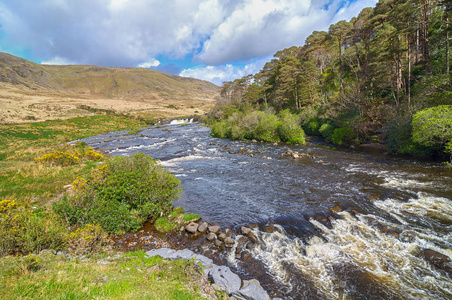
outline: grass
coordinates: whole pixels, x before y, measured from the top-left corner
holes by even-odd
[[[112,258],[99,256],[85,259],[75,258],[70,259],[66,256],[60,255],[47,254],[22,257],[5,257],[0,260],[0,299],[7,299],[188,299],[204,299],[198,291],[200,287],[188,283],[193,282],[201,276],[197,267],[193,262],[185,260],[175,261],[168,261],[158,257],[147,258],[142,250],[125,254],[119,254]]]
[[[200,219],[199,215],[195,214],[185,214],[182,219],[183,222],[188,222],[195,221]]]
[[[175,229],[177,225],[177,224],[171,221],[164,217],[160,217],[155,221],[154,226],[158,231],[164,233],[169,232]]]
[[[76,177],[87,173],[96,166],[96,162],[88,161],[68,167],[43,165],[34,162],[34,158],[38,157],[56,150],[63,151],[73,148],[73,146],[67,145],[66,142],[111,131],[124,130],[138,130],[146,124],[141,121],[120,116],[108,115],[98,115],[89,117],[80,117],[64,120],[55,120],[24,124],[0,125],[0,199],[14,199],[22,206],[40,206],[64,191],[64,186],[72,182]]]

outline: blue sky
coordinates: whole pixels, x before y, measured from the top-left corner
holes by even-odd
[[[315,30],[327,30],[330,24],[356,16],[364,7],[375,6],[377,0],[171,0],[0,0],[0,52],[6,52],[41,64],[84,64],[121,67],[139,67],[150,68],[173,74],[208,80],[218,85],[224,81],[231,80],[259,71],[275,52],[294,45],[303,45],[306,37]]]

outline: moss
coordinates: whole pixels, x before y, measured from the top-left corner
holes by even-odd
[[[162,216],[155,221],[154,226],[156,230],[163,233],[172,231],[173,230],[176,228],[177,224],[172,222]]]

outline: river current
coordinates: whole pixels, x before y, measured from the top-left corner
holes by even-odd
[[[83,141],[114,156],[128,156],[140,151],[162,161],[161,164],[181,180],[184,193],[174,204],[199,215],[207,222],[215,222],[224,227],[236,227],[252,223],[261,224],[275,223],[276,231],[270,232],[254,229],[260,243],[252,251],[253,257],[264,264],[267,271],[281,287],[279,294],[288,299],[452,299],[452,170],[439,163],[424,162],[386,155],[381,150],[333,149],[320,143],[311,142],[304,146],[223,140],[211,137],[209,128],[198,124],[183,125],[165,125],[147,128],[136,134],[118,132],[87,138]],[[299,153],[299,160],[288,154],[288,150]],[[236,263],[233,254],[228,261],[232,264]]]

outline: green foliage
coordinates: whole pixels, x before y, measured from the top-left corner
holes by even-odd
[[[44,249],[57,249],[65,245],[66,239],[66,230],[59,218],[50,210],[43,210],[39,212],[35,212],[21,207],[18,207],[14,200],[2,200],[0,203],[0,257],[9,254],[38,252]]]
[[[278,124],[278,128],[277,130],[281,141],[294,144],[294,143],[305,144],[305,134],[303,130],[300,125],[300,119],[298,115],[291,114],[289,110],[287,109],[279,112],[278,116],[279,116],[280,123]]]
[[[54,205],[54,210],[62,216],[71,224],[77,224],[81,226],[90,223],[100,224],[106,231],[117,233],[124,231],[133,231],[139,229],[147,219],[156,217],[162,213],[171,211],[171,202],[178,197],[180,190],[180,181],[159,165],[150,157],[140,152],[130,157],[118,157],[111,160],[101,167],[92,171],[91,175],[85,181],[81,180],[74,182],[75,191],[74,195],[67,195]]]
[[[87,252],[90,253],[97,252],[101,250],[107,246],[109,241],[107,232],[99,225],[90,224],[86,224],[85,226],[78,229],[68,234],[67,241],[67,246],[70,251],[80,255]]]
[[[321,125],[319,129],[319,133],[328,141],[331,141],[332,137],[334,133],[335,127],[332,125],[328,123],[325,123]]]
[[[289,143],[305,143],[303,130],[300,126],[300,120],[298,115],[291,114],[288,110],[284,110],[277,115],[273,114],[272,111],[262,112],[264,111],[252,111],[247,113],[235,112],[229,116],[225,121],[215,122],[211,125],[212,135],[217,137],[228,138],[235,140],[250,140],[254,139],[259,141],[274,142],[281,141]]]
[[[442,105],[430,108],[418,112],[414,115],[412,123],[413,129],[412,138],[413,136],[413,141],[427,147],[437,147],[444,148],[447,142],[449,142],[452,138],[452,105]]]
[[[335,128],[333,134],[331,137],[331,141],[336,144],[339,145],[348,145],[355,144],[358,142],[358,138],[354,131],[350,128]]]

